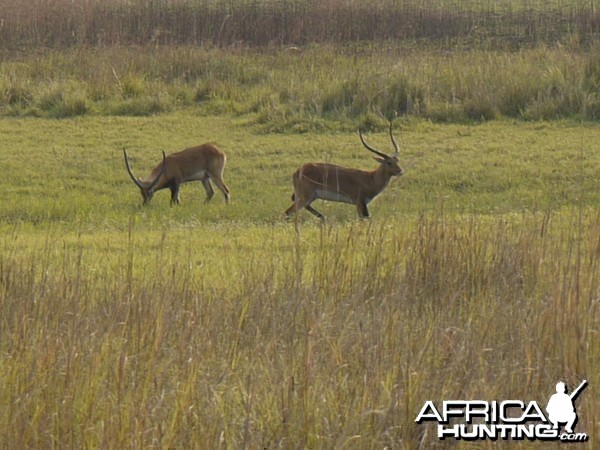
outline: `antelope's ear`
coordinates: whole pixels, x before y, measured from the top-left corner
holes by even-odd
[[[381,164],[383,164],[385,161],[385,159],[377,157],[373,157],[374,160]]]

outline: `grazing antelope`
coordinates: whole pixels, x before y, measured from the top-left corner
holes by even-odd
[[[311,203],[318,199],[355,204],[360,218],[369,218],[368,204],[384,190],[393,176],[401,176],[403,171],[399,164],[399,148],[393,136],[391,122],[389,131],[391,142],[395,150],[394,154],[390,156],[373,148],[366,143],[359,128],[359,136],[362,143],[368,150],[379,156],[375,160],[380,163],[379,167],[371,171],[348,168],[326,163],[308,163],[301,166],[293,175],[293,184],[294,192],[292,196],[293,204],[285,211],[288,217],[293,213],[297,213],[300,209],[304,208],[322,220],[326,219],[323,215],[312,207]]]
[[[225,154],[211,144],[206,143],[201,145],[183,150],[166,156],[163,150],[163,161],[153,169],[147,179],[143,180],[135,176],[131,169],[126,150],[124,150],[125,164],[130,177],[140,190],[144,205],[149,203],[156,191],[167,188],[171,190],[171,204],[180,204],[179,189],[181,184],[192,181],[201,181],[207,194],[205,203],[209,202],[215,193],[210,182],[211,180],[224,194],[226,203],[229,203],[230,195],[229,190],[223,180],[223,173],[226,160]]]

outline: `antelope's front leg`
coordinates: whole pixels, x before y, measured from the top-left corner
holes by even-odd
[[[296,196],[294,192],[291,197],[293,203],[292,204],[285,212],[286,217],[288,217],[288,218],[293,214],[297,213],[299,210],[297,202],[298,201]]]
[[[179,193],[179,185],[173,185],[170,187],[171,195],[171,199],[170,203],[171,205],[175,204],[179,205],[180,204]]]
[[[367,204],[364,200],[359,200],[357,203],[357,208],[358,214],[361,219],[366,219],[370,217],[368,209]]]

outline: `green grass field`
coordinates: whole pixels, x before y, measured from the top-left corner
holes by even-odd
[[[319,160],[366,168],[376,166],[354,132],[343,131],[268,134],[245,115],[199,115],[193,109],[149,117],[87,116],[73,119],[5,118],[0,120],[3,201],[0,205],[0,445],[4,448],[422,448],[444,446],[431,427],[413,423],[425,400],[460,399],[518,399],[546,402],[559,379],[573,386],[586,377],[591,385],[578,402],[579,429],[591,437],[581,448],[596,448],[600,434],[597,391],[600,356],[597,337],[600,270],[600,154],[597,150],[598,125],[573,121],[532,123],[499,120],[478,124],[436,124],[416,119],[396,120],[396,134],[405,171],[371,206],[372,220],[358,221],[353,206],[328,203],[316,205],[329,219],[323,227],[308,213],[302,214],[298,229],[282,218],[291,196],[291,174],[301,162]],[[218,194],[207,206],[199,182],[182,186],[180,207],[169,207],[169,192],[159,192],[147,208],[125,170],[121,149],[128,149],[135,173],[144,174],[160,160],[160,150],[173,151],[205,141],[215,141],[229,157],[224,177],[233,194],[229,207]],[[371,132],[367,139],[380,149],[390,148],[385,132]],[[497,447],[489,440],[480,446]]]
[[[291,196],[291,175],[302,162],[318,160],[368,169],[377,167],[361,144],[357,132],[286,134],[264,134],[259,126],[246,126],[246,118],[237,116],[196,116],[192,110],[146,118],[92,117],[61,121],[41,119],[5,119],[0,122],[3,164],[8,176],[0,180],[0,188],[7,194],[0,208],[4,226],[23,225],[71,227],[76,223],[84,229],[125,228],[133,216],[143,228],[160,227],[166,223],[195,225],[234,222],[262,225],[281,222]],[[599,156],[595,146],[597,125],[572,122],[545,122],[538,123],[495,121],[479,125],[433,125],[429,122],[397,120],[395,129],[406,174],[393,182],[390,188],[373,206],[374,217],[392,219],[442,207],[449,212],[463,214],[479,213],[494,214],[560,210],[564,208],[597,206],[599,201]],[[141,208],[141,197],[125,172],[122,149],[128,149],[135,173],[144,176],[160,161],[161,150],[172,152],[209,140],[222,147],[228,156],[225,178],[233,193],[233,205],[228,209],[219,195],[209,206],[203,206],[204,192],[199,182],[182,187],[182,206],[170,209],[168,191],[159,192],[150,207]],[[354,208],[328,203],[324,208],[335,222],[354,220]],[[368,139],[379,148],[391,152],[388,135],[382,132],[369,134]]]

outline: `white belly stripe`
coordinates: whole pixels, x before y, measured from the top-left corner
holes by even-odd
[[[207,170],[201,170],[188,175],[185,179],[185,181],[201,180],[205,178],[207,174],[206,171]]]
[[[326,191],[328,190],[317,189],[315,192],[316,198],[325,200],[348,203],[353,204],[353,200],[347,195],[342,193],[336,192]]]

